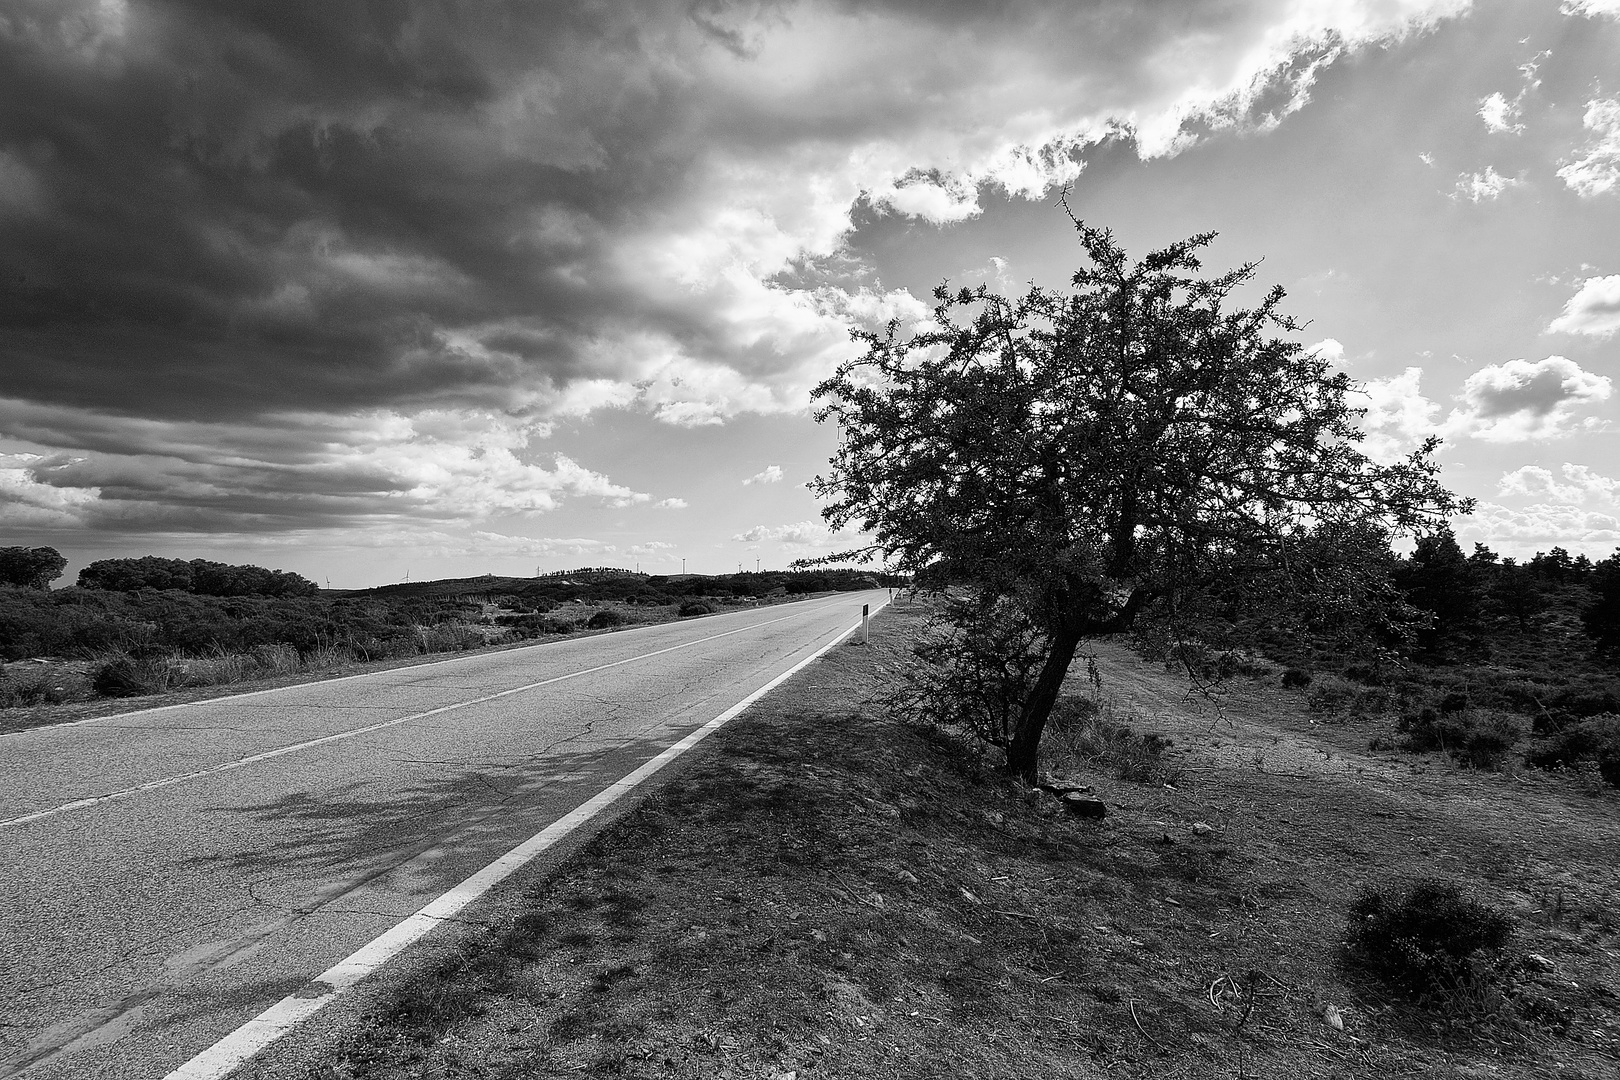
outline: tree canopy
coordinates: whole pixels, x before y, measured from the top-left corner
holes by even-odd
[[[109,559],[93,562],[80,572],[77,584],[85,588],[119,591],[132,591],[144,588],[187,591],[201,595],[294,597],[315,595],[319,590],[315,583],[295,573],[247,565],[230,565],[202,559],[184,560],[147,556],[138,558]]]
[[[1021,297],[939,286],[933,328],[907,336],[895,322],[882,333],[856,332],[864,350],[816,388],[817,419],[839,424],[840,442],[829,472],[813,482],[831,526],[858,523],[876,543],[835,557],[881,558],[898,570],[1014,605],[1045,638],[1046,658],[1008,748],[1008,769],[1033,780],[1041,730],[1080,640],[1131,627],[1149,603],[1168,604],[1220,577],[1286,565],[1291,545],[1315,529],[1374,529],[1387,535],[1430,530],[1463,507],[1438,481],[1434,438],[1397,464],[1378,464],[1362,453],[1350,378],[1288,336],[1303,327],[1279,309],[1285,293],[1274,287],[1252,308],[1231,303],[1256,277],[1257,263],[1205,277],[1198,256],[1215,234],[1199,234],[1132,262],[1108,231],[1074,221],[1089,264],[1074,273],[1068,292],[1032,287]]]
[[[61,576],[68,561],[55,549],[50,547],[28,547],[15,546],[0,548],[0,584],[39,589],[48,589],[51,581]]]

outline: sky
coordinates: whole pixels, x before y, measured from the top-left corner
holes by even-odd
[[[826,530],[807,482],[826,466],[837,436],[810,417],[810,389],[855,351],[849,329],[925,319],[934,285],[1064,286],[1081,253],[1058,193],[1089,224],[1110,227],[1133,255],[1212,229],[1211,270],[1260,259],[1259,281],[1284,286],[1304,344],[1334,360],[1362,387],[1368,453],[1391,460],[1438,433],[1446,484],[1479,503],[1457,536],[1520,557],[1557,545],[1601,559],[1620,544],[1620,0],[1113,0],[565,2],[11,0],[0,11],[0,543],[56,546],[75,572],[93,559],[147,554],[265,564],[336,586],[604,565],[665,573],[777,568],[851,544]]]

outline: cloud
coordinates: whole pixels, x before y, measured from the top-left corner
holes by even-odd
[[[1548,332],[1571,333],[1608,337],[1620,329],[1620,275],[1584,278],[1575,294],[1565,304],[1562,313],[1548,325]]]
[[[0,146],[0,356],[12,400],[56,417],[49,426],[0,416],[0,433],[76,460],[23,469],[6,502],[11,515],[66,515],[99,527],[272,531],[422,514],[424,521],[543,511],[563,497],[646,498],[532,446],[558,418],[632,408],[681,427],[805,409],[811,388],[849,353],[848,325],[924,319],[927,307],[909,292],[798,270],[837,255],[863,205],[943,225],[975,215],[987,191],[1033,200],[1079,174],[1087,151],[1107,140],[1159,157],[1226,132],[1265,131],[1302,106],[1321,72],[1347,54],[1424,30],[1467,9],[1467,0],[1192,2],[836,3],[551,2],[224,5],[14,0],[0,29],[0,128],[27,134]],[[436,417],[486,417],[489,430],[430,433]]]
[[[1452,411],[1445,428],[1491,442],[1508,442],[1560,437],[1573,432],[1575,412],[1584,407],[1607,400],[1613,391],[1611,378],[1584,371],[1575,361],[1561,356],[1550,356],[1535,362],[1518,359],[1480,369],[1465,379],[1459,399],[1461,407]]]
[[[1411,366],[1398,376],[1369,380],[1363,388],[1366,412],[1359,424],[1366,437],[1361,446],[1362,451],[1375,460],[1388,463],[1403,457],[1425,438],[1439,430],[1436,420],[1441,407],[1421,393],[1422,367]]]
[[[1467,539],[1479,538],[1494,548],[1509,548],[1524,553],[1557,545],[1598,557],[1620,542],[1620,518],[1606,513],[1569,506],[1538,504],[1516,509],[1489,502],[1478,504],[1473,514],[1459,519],[1457,529],[1459,537]]]
[[[484,531],[474,531],[468,543],[446,534],[437,534],[437,543],[423,543],[427,538],[419,535],[412,538],[408,532],[399,538],[415,540],[409,546],[419,549],[427,548],[425,553],[440,556],[477,555],[523,556],[540,558],[561,556],[578,557],[615,555],[618,549],[614,544],[587,538],[534,538]]]
[[[673,424],[715,423],[742,412],[794,410],[846,347],[845,308],[773,280],[797,258],[835,253],[861,199],[937,223],[971,217],[985,187],[1035,199],[1079,173],[1084,148],[1123,134],[1146,156],[1163,155],[1218,130],[1262,128],[1300,106],[1323,66],[1359,47],[1394,39],[1466,10],[1466,0],[1395,0],[1377,5],[1270,1],[1245,7],[1180,3],[875,4],[491,3],[465,7],[408,0],[374,9],[324,5],[182,7],[94,0],[24,0],[0,41],[0,121],[33,134],[0,161],[0,202],[29,214],[0,253],[0,311],[26,332],[8,342],[9,391],[35,401],[181,419],[324,410],[486,408],[532,419],[605,407],[640,407]],[[914,304],[902,291],[875,299]]]
[[[656,502],[652,505],[656,508],[665,509],[684,509],[688,507],[686,500],[676,497],[670,497]]]
[[[1583,125],[1591,134],[1580,155],[1570,160],[1556,172],[1569,188],[1585,199],[1612,191],[1620,182],[1620,98],[1590,100],[1583,118]]]
[[[1476,204],[1485,201],[1494,201],[1510,188],[1520,186],[1524,183],[1521,179],[1503,176],[1495,171],[1493,166],[1488,166],[1483,173],[1460,173],[1455,189],[1447,197],[1455,201],[1465,198]]]
[[[1482,118],[1488,131],[1494,134],[1521,134],[1524,130],[1524,124],[1517,122],[1521,107],[1520,99],[1516,98],[1510,101],[1499,91],[1479,100],[1478,115]]]
[[[362,528],[389,522],[475,522],[499,515],[533,516],[556,509],[566,499],[583,499],[619,507],[650,502],[650,496],[619,484],[565,456],[532,452],[526,428],[496,414],[433,409],[411,416],[377,410],[349,415],[283,414],[259,422],[142,421],[101,413],[46,408],[0,399],[0,428],[31,442],[72,448],[69,453],[8,455],[0,465],[0,523],[100,531],[176,531],[261,533],[314,528]]]
[[[783,472],[779,465],[770,465],[760,472],[742,481],[744,486],[760,484],[770,484],[780,482],[783,478]]]
[[[670,561],[670,557],[667,553],[672,552],[677,549],[675,544],[661,541],[651,541],[631,546],[627,552],[632,556],[639,559],[658,562]]]
[[[1329,337],[1306,347],[1305,351],[1335,365],[1342,365],[1345,357],[1345,351],[1343,345],[1336,339]]]
[[[778,543],[787,552],[798,554],[814,551],[828,552],[852,546],[859,542],[859,534],[852,529],[834,532],[822,521],[806,520],[790,524],[775,526],[757,525],[732,537],[734,541],[755,544],[768,541]]]
[[[1587,466],[1565,462],[1562,467],[1562,483],[1547,469],[1539,466],[1527,465],[1503,475],[1498,486],[1498,494],[1550,499],[1556,503],[1579,506],[1591,502],[1604,502],[1613,505],[1620,501],[1620,481],[1600,475]]]
[[[1560,11],[1567,15],[1576,15],[1588,17],[1610,16],[1620,18],[1620,0],[1566,0],[1560,7]]]

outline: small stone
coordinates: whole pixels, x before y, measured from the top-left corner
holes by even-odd
[[[1324,1006],[1322,1013],[1324,1024],[1337,1031],[1345,1029],[1341,1013],[1334,1005],[1329,1004]]]
[[[1529,953],[1524,958],[1524,966],[1531,969],[1542,972],[1552,972],[1556,966],[1553,961],[1541,954]]]
[[[1209,836],[1215,831],[1212,826],[1204,822],[1194,822],[1191,826],[1191,831],[1196,835],[1201,836]]]
[[[1088,819],[1100,820],[1106,817],[1107,810],[1105,804],[1099,800],[1086,797],[1078,792],[1070,792],[1064,796],[1064,805],[1069,812]]]
[[[901,881],[910,884],[917,884],[919,880],[916,875],[906,869],[902,868],[896,872],[895,877]]]
[[[1160,844],[1169,845],[1173,845],[1175,842],[1174,838],[1168,833],[1163,833],[1159,841]]]

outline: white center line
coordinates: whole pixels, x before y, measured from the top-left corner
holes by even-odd
[[[90,807],[105,802],[197,779],[224,773],[306,749],[362,735],[412,721],[461,709],[630,663],[654,657],[785,621],[804,613],[803,611],[661,649],[429,710],[327,735],[255,754],[212,767],[155,779],[135,786],[77,800],[10,819],[0,820],[0,828],[22,825],[66,812]]]

